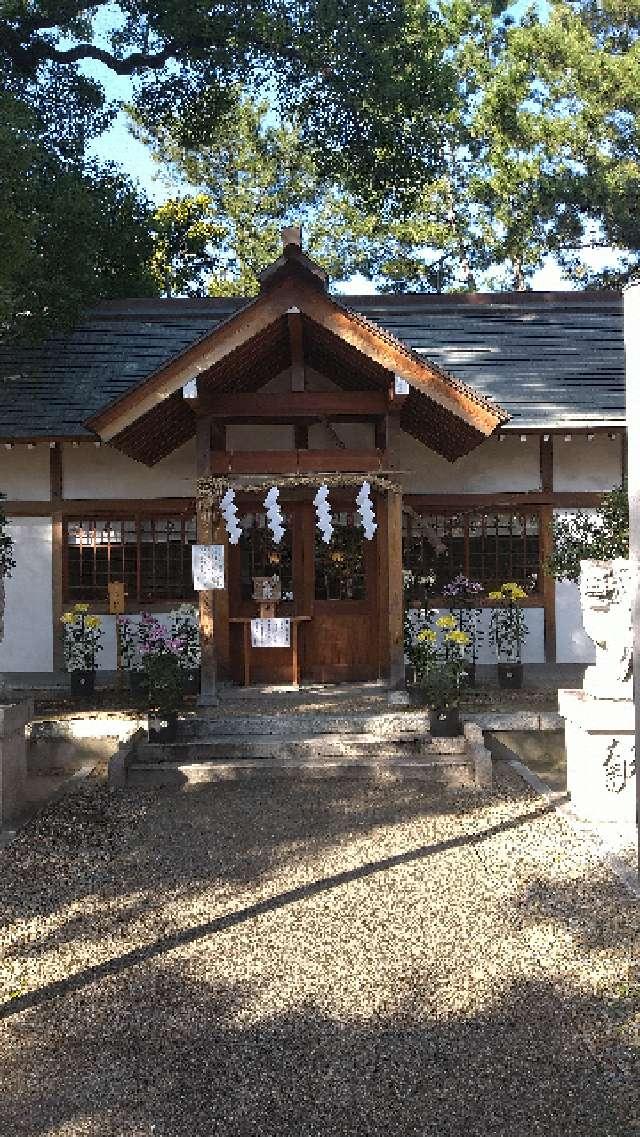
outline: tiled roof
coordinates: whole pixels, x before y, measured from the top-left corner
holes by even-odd
[[[411,350],[511,413],[511,427],[544,427],[624,422],[624,360],[622,298],[615,292],[535,293],[528,292],[460,295],[406,294],[336,297],[347,308],[380,326]],[[83,423],[248,303],[238,298],[217,299],[137,300],[105,302],[88,311],[73,333],[52,338],[39,350],[0,346],[0,438],[59,437],[88,434]]]

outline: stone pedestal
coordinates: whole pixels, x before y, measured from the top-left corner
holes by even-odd
[[[635,824],[636,818],[635,773],[635,730],[634,705],[632,699],[617,699],[597,698],[586,690],[559,690],[558,695],[559,709],[565,720],[565,729],[567,764],[567,788],[571,795],[572,806],[579,817],[587,821]]]
[[[33,716],[33,701],[26,701],[18,704],[0,706],[0,827],[16,818],[24,807],[24,793],[27,769],[26,750],[26,728]]]

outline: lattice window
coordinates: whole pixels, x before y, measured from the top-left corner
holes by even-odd
[[[285,534],[279,545],[275,545],[268,527],[266,511],[244,513],[238,520],[244,533],[239,543],[241,572],[241,596],[243,601],[251,601],[253,594],[253,580],[255,576],[263,577],[276,576],[280,577],[282,601],[293,601],[292,528],[293,518],[284,511],[285,523]]]
[[[100,518],[68,519],[66,527],[66,596],[72,601],[106,602],[109,582],[124,582],[128,601],[142,604],[155,601],[192,599],[191,545],[196,541],[196,517],[169,517],[164,515],[154,517]]]
[[[332,521],[334,528],[331,544],[326,545],[317,531],[315,541],[315,600],[363,600],[366,594],[364,551],[365,541],[358,514],[351,512],[338,512],[333,514]]]
[[[541,578],[540,551],[540,520],[537,511],[500,511],[488,510],[483,512],[423,515],[419,516],[405,515],[403,526],[403,567],[413,574],[414,581],[411,587],[417,599],[423,600],[426,586],[430,595],[439,596],[447,583],[460,573],[483,584],[487,592],[507,581],[516,581],[530,592],[539,592]]]

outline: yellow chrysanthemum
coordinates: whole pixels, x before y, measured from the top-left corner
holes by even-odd
[[[526,597],[526,592],[515,582],[507,582],[502,585],[501,592],[510,599],[522,599]]]
[[[494,600],[499,600],[503,598],[503,594],[502,591],[494,591],[488,593],[488,598]]]
[[[85,623],[86,627],[90,629],[94,630],[100,627],[101,621],[99,617],[94,615],[86,618]]]
[[[75,620],[75,616],[73,612],[65,612],[61,617],[61,621],[66,624],[72,624]]]
[[[437,639],[436,632],[431,629],[424,629],[418,633],[417,638],[418,642],[433,642]]]
[[[454,616],[450,615],[445,615],[438,618],[436,622],[438,627],[445,629],[453,629],[457,627],[457,622]]]
[[[89,609],[89,605],[84,603],[78,603],[74,605],[74,611],[80,613],[86,613]]]
[[[461,630],[452,631],[447,634],[445,638],[447,641],[462,645],[468,645],[470,642],[470,636],[465,632]]]

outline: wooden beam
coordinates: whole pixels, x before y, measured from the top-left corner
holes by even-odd
[[[309,426],[305,423],[296,423],[294,427],[294,445],[296,450],[308,449],[309,443]]]
[[[304,392],[306,379],[304,353],[303,329],[301,313],[297,312],[287,312],[288,329],[291,352],[291,392]]]
[[[296,391],[288,393],[256,394],[234,393],[217,395],[213,392],[206,393],[198,402],[198,408],[212,415],[214,419],[246,419],[252,421],[264,418],[285,420],[299,418],[333,417],[339,415],[357,418],[387,414],[388,404],[386,393],[382,391],[362,390],[358,391]]]
[[[337,449],[329,450],[259,451],[253,452],[229,451],[225,454],[211,453],[210,472],[215,474],[238,473],[252,473],[257,474],[274,473],[320,472],[371,472],[388,468],[388,456],[386,452],[375,450],[341,450]]]
[[[559,491],[545,492],[536,491],[532,492],[519,492],[475,494],[405,494],[404,500],[407,505],[419,512],[428,512],[441,510],[454,511],[476,510],[487,508],[499,509],[524,508],[528,507],[537,508],[548,505],[558,508],[593,508],[600,505],[603,495],[602,491]]]
[[[64,602],[63,575],[64,569],[64,554],[63,541],[64,535],[63,514],[61,508],[64,490],[62,448],[60,443],[56,443],[50,450],[50,487],[52,526],[52,575],[51,579],[52,597],[52,634],[53,672],[64,671],[64,640],[61,620]]]
[[[545,562],[551,554],[553,546],[553,503],[547,503],[542,506],[540,516],[540,539],[541,579],[540,584],[543,602],[544,636],[544,644],[545,662],[556,662],[557,652],[556,623],[556,581],[545,569]],[[541,434],[540,439],[540,483],[542,492],[553,498],[554,476],[554,436]]]
[[[555,664],[557,656],[556,627],[556,581],[544,569],[544,563],[551,553],[553,546],[553,506],[543,506],[541,510],[540,545],[540,556],[543,567],[542,572],[541,586],[544,614],[544,640],[545,662]]]
[[[554,465],[554,452],[553,435],[546,436],[542,434],[539,441],[540,451],[539,459],[540,467],[540,487],[543,492],[549,493],[553,493]]]

